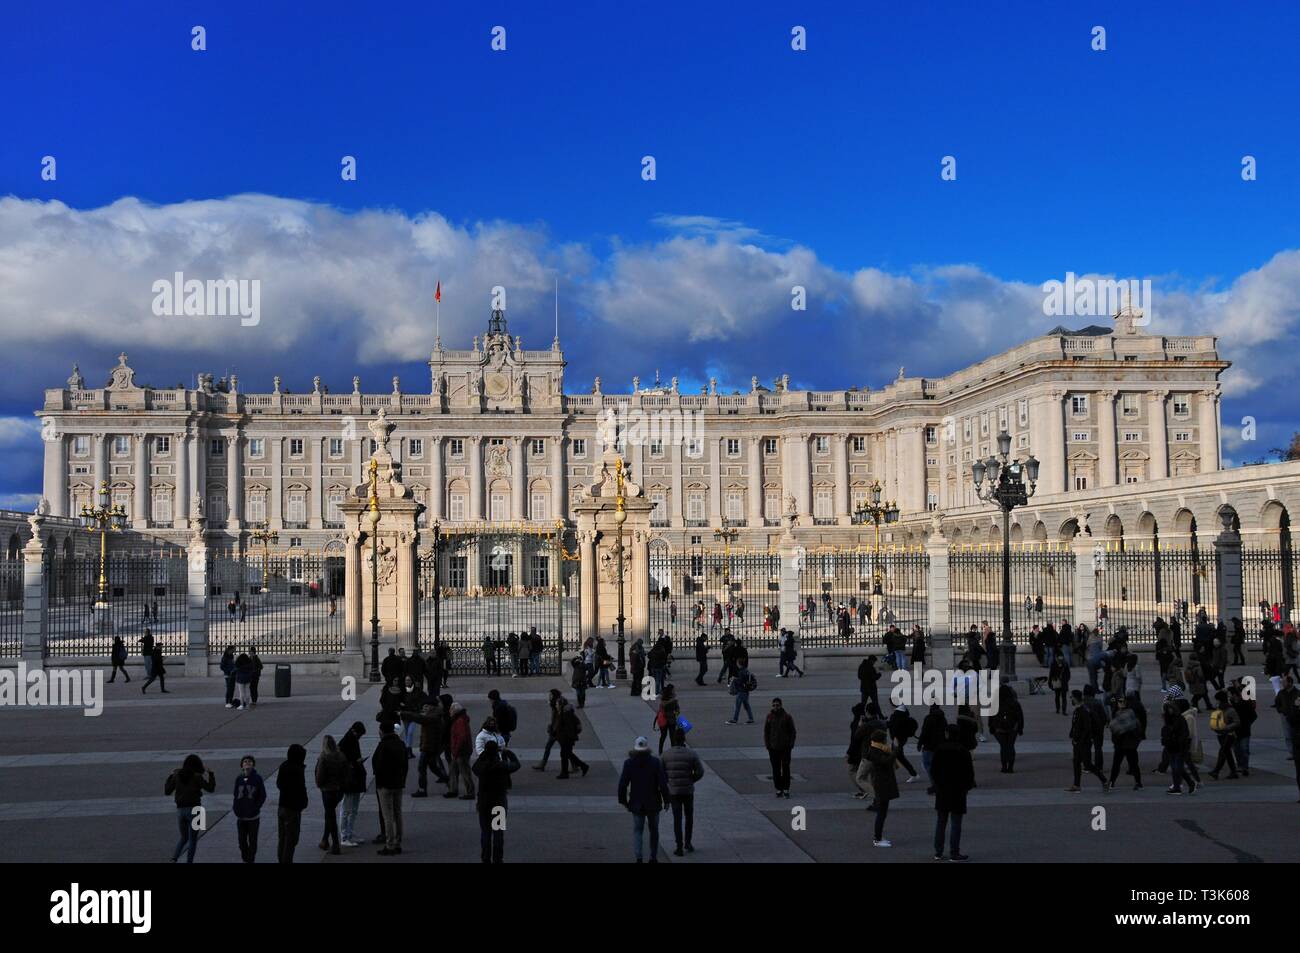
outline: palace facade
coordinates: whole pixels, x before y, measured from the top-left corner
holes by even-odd
[[[713,380],[702,394],[682,394],[676,382],[645,387],[635,378],[630,393],[606,393],[599,377],[585,394],[566,391],[565,358],[557,340],[546,350],[530,350],[509,334],[504,314],[495,311],[485,334],[466,350],[446,350],[436,341],[422,393],[406,392],[396,377],[389,393],[363,393],[356,376],[350,393],[331,392],[317,377],[311,393],[286,393],[277,377],[270,392],[243,392],[239,380],[200,375],[197,388],[144,386],[123,354],[104,386],[88,386],[76,367],[64,386],[47,390],[41,410],[45,451],[43,492],[53,516],[74,516],[104,480],[138,532],[179,542],[188,535],[188,520],[200,509],[215,541],[238,547],[264,521],[279,532],[280,546],[323,547],[343,533],[342,503],[364,477],[372,441],[366,423],[381,411],[397,426],[391,446],[428,522],[518,524],[539,528],[572,518],[573,505],[598,477],[604,444],[614,440],[653,507],[652,524],[676,546],[711,541],[714,528],[737,527],[740,545],[764,545],[781,532],[781,515],[794,509],[801,535],[825,541],[854,535],[852,512],[878,480],[907,523],[976,505],[969,464],[994,452],[1000,429],[1012,435],[1013,455],[1042,461],[1035,504],[1068,503],[1067,496],[1220,470],[1219,377],[1226,368],[1213,337],[1171,337],[1145,333],[1133,312],[1118,315],[1113,327],[1059,328],[945,377],[899,376],[881,390],[800,391],[784,376],[768,387],[753,378],[748,393],[722,394]]]

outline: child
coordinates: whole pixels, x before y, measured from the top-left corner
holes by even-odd
[[[233,812],[236,818],[238,839],[241,856],[244,863],[253,863],[255,859],[260,821],[260,810],[267,797],[264,781],[255,769],[255,758],[247,754],[240,760],[241,774],[237,777],[234,788]]]

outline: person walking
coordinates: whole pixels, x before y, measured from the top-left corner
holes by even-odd
[[[508,702],[501,698],[500,692],[495,688],[488,692],[488,697],[494,718],[496,719],[497,729],[504,741],[503,747],[508,747],[513,733],[517,730],[518,720],[517,710]]]
[[[623,765],[618,784],[618,803],[626,808],[633,816],[633,840],[635,863],[643,863],[643,840],[646,827],[649,827],[650,863],[658,863],[659,829],[659,815],[671,803],[665,770],[661,761],[651,753],[647,739],[643,736],[638,736]]]
[[[725,724],[733,725],[737,724],[741,707],[745,709],[747,716],[747,724],[753,724],[754,720],[752,710],[749,703],[749,695],[757,686],[757,681],[745,665],[738,667],[736,675],[730,680],[729,687],[730,693],[735,696],[733,716]]]
[[[546,731],[547,735],[547,741],[540,761],[532,766],[534,770],[545,771],[552,750],[557,742],[558,723],[559,715],[558,700],[563,697],[560,690],[552,688],[549,692],[547,705],[548,719]]]
[[[1246,698],[1239,679],[1228,689],[1229,703],[1236,711],[1239,721],[1236,735],[1235,750],[1239,771],[1244,776],[1249,777],[1250,748],[1252,727],[1258,716],[1256,702],[1252,699]]]
[[[277,862],[283,864],[292,863],[301,830],[301,816],[308,804],[308,795],[305,782],[306,749],[300,744],[291,744],[287,751],[286,760],[281,763],[276,773],[276,785],[279,793],[277,813]]]
[[[1073,785],[1065,790],[1070,793],[1077,793],[1081,791],[1081,772],[1085,769],[1100,780],[1104,794],[1109,788],[1107,781],[1100,769],[1100,763],[1094,763],[1092,756],[1094,728],[1093,720],[1089,709],[1085,706],[1083,692],[1074,689],[1070,694],[1073,707],[1069,735],[1072,747]]]
[[[215,774],[205,767],[198,754],[190,754],[184,760],[181,767],[171,772],[165,782],[164,795],[174,796],[180,838],[175,847],[171,860],[174,864],[184,851],[187,855],[187,863],[193,863],[200,831],[201,805],[203,792],[213,793],[216,785]]]
[[[1216,693],[1216,707],[1210,711],[1210,729],[1215,732],[1219,745],[1219,752],[1215,768],[1208,773],[1210,777],[1217,781],[1225,763],[1229,770],[1228,780],[1235,779],[1239,776],[1235,752],[1236,733],[1240,724],[1240,718],[1235,709],[1229,704],[1227,692],[1222,690]]]
[[[781,698],[773,698],[770,711],[765,719],[764,730],[764,743],[768,753],[772,771],[772,777],[777,797],[790,798],[792,750],[795,744],[796,728],[793,718],[784,708]]]
[[[687,745],[685,731],[676,726],[672,732],[671,747],[662,759],[666,777],[673,820],[675,847],[673,854],[680,857],[686,852],[692,852],[694,786],[704,775],[703,763],[696,752]]]
[[[153,674],[152,670],[154,653],[153,652],[155,640],[149,627],[145,626],[143,636],[138,640],[140,647],[140,653],[143,659],[146,678],[150,678]]]
[[[247,864],[255,862],[260,824],[260,811],[267,797],[264,781],[257,772],[255,758],[251,755],[245,755],[240,762],[240,774],[235,780],[232,810],[235,817],[238,842],[242,861]]]
[[[875,656],[867,655],[860,664],[857,671],[857,675],[860,685],[861,699],[863,703],[871,702],[879,711],[880,707],[877,684],[881,676],[879,672],[875,667]]]
[[[362,845],[355,838],[355,823],[359,810],[361,799],[368,787],[368,777],[360,747],[360,738],[366,734],[366,728],[363,722],[355,721],[337,745],[347,764],[348,771],[343,788],[340,846],[355,847]]]
[[[918,739],[918,748],[921,752],[923,768],[926,772],[929,780],[927,795],[936,794],[932,768],[933,756],[942,744],[946,742],[948,723],[946,715],[941,706],[933,703],[922,723]]]
[[[1142,790],[1141,771],[1137,752],[1143,733],[1139,718],[1129,704],[1129,698],[1121,695],[1114,699],[1115,713],[1109,723],[1113,748],[1113,753],[1109,784],[1110,789],[1114,790],[1119,774],[1121,762],[1127,762],[1129,770],[1135,781],[1134,790]]]
[[[1189,795],[1195,794],[1197,785],[1186,769],[1187,759],[1190,753],[1190,736],[1186,722],[1179,713],[1176,705],[1167,701],[1162,707],[1161,743],[1163,752],[1163,759],[1169,766],[1171,784],[1166,790],[1166,794],[1179,795],[1183,794],[1182,783],[1186,781]]]
[[[164,663],[162,645],[153,643],[151,651],[151,662],[149,668],[149,676],[142,686],[142,694],[146,692],[148,687],[156,680],[160,683],[160,693],[169,693],[165,686],[165,679],[166,669]]]
[[[1002,685],[999,690],[999,700],[998,709],[990,718],[990,728],[999,745],[1001,768],[1001,773],[1014,773],[1016,753],[1015,748],[1016,739],[1024,733],[1024,720],[1023,709],[1013,688],[1009,685]]]
[[[426,701],[419,713],[412,717],[420,727],[419,745],[420,755],[418,762],[418,790],[412,793],[412,797],[428,797],[428,776],[431,771],[437,781],[444,784],[448,782],[448,775],[441,765],[441,744],[445,717],[445,713],[438,699],[431,698]]]
[[[1048,684],[1054,693],[1055,710],[1056,714],[1069,715],[1069,688],[1071,673],[1070,667],[1063,656],[1054,657],[1049,670]]]
[[[591,766],[576,755],[574,749],[582,729],[581,720],[567,700],[561,696],[556,703],[557,709],[555,735],[560,747],[560,756],[561,770],[556,779],[568,779],[571,775],[571,768],[577,768],[585,778]]]
[[[658,753],[662,756],[665,742],[671,730],[677,726],[680,710],[680,704],[673,685],[669,684],[665,686],[660,698],[660,703],[654,719],[654,727],[660,734]]]
[[[473,747],[470,733],[468,713],[460,703],[453,702],[450,706],[449,770],[450,781],[448,791],[444,794],[444,798],[455,798],[461,790],[463,782],[464,793],[458,796],[463,800],[473,800],[475,796],[475,788],[470,765],[470,756]]]
[[[934,860],[942,860],[945,834],[950,824],[949,859],[955,862],[965,862],[970,858],[959,850],[964,816],[967,812],[967,794],[975,785],[973,761],[970,753],[959,740],[959,729],[954,725],[948,725],[945,740],[934,754],[932,769],[935,788],[935,807],[937,816],[934,843]]]
[[[386,720],[380,723],[380,739],[372,758],[375,783],[383,816],[386,839],[384,847],[377,852],[381,857],[402,854],[402,797],[405,788],[409,766],[406,749],[400,737],[396,734],[394,721]]]
[[[585,707],[585,701],[587,685],[587,672],[581,656],[575,656],[570,660],[571,672],[570,683],[575,692],[577,700],[577,707],[580,709]],[[634,694],[640,694],[639,681],[634,679]]]
[[[472,767],[473,775],[479,779],[476,806],[480,830],[481,863],[502,863],[504,859],[504,840],[508,807],[508,792],[512,785],[510,775],[519,769],[520,763],[516,755],[508,749],[500,747],[494,739],[485,744],[482,752]]]
[[[323,739],[321,752],[316,763],[314,774],[316,786],[320,789],[325,822],[324,833],[319,844],[319,849],[336,855],[341,853],[337,809],[343,797],[343,789],[348,780],[349,770],[348,762],[332,735],[326,735]]]
[[[780,668],[782,678],[796,672],[800,677],[804,677],[804,672],[798,667],[797,662],[798,653],[796,639],[794,632],[783,629],[781,632],[784,640],[781,647]]]
[[[875,730],[872,735],[865,756],[871,767],[872,784],[875,795],[873,805],[876,816],[874,826],[873,846],[881,848],[892,848],[892,842],[884,838],[884,829],[890,802],[899,797],[899,790],[895,773],[897,769],[897,753],[889,741],[885,731]]]
[[[701,630],[695,640],[695,658],[698,665],[698,673],[694,682],[701,687],[705,685],[705,676],[708,671],[708,656],[709,650],[706,634]]]
[[[114,636],[110,651],[111,675],[107,682],[111,683],[115,681],[117,673],[120,670],[125,680],[128,684],[131,680],[125,666],[127,651],[121,636]]]
[[[887,722],[887,729],[895,754],[897,763],[905,768],[908,773],[907,783],[913,783],[919,774],[906,757],[905,751],[907,742],[916,734],[918,727],[916,720],[911,716],[906,705],[899,705],[892,713]]]

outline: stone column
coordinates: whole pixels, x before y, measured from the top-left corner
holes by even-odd
[[[360,550],[361,533],[355,530],[347,532],[345,547],[344,648],[340,658],[340,676],[349,675],[359,679],[365,675],[365,658],[362,647],[363,637],[362,558]]]
[[[925,496],[926,492],[924,430],[917,426],[911,426],[900,429],[898,441],[899,467],[898,505],[902,513],[916,513],[925,511]]]
[[[596,578],[595,531],[592,529],[579,532],[580,557],[580,628],[582,640],[595,637],[599,634],[596,630]]]
[[[244,504],[242,451],[243,441],[240,433],[237,429],[233,434],[227,435],[227,527],[232,530],[240,530],[244,517]]]
[[[778,581],[778,606],[781,626],[797,632],[801,630],[802,617],[799,611],[800,593],[800,574],[804,570],[806,558],[804,547],[799,544],[788,527],[778,546],[780,561]]]
[[[1117,485],[1117,451],[1115,406],[1116,390],[1103,390],[1096,393],[1099,428],[1098,438],[1099,450],[1099,485],[1104,488]]]
[[[799,511],[801,516],[806,517],[811,524],[813,510],[812,495],[812,480],[809,435],[801,434],[794,438],[794,447],[799,489]]]
[[[100,488],[103,482],[108,480],[109,476],[108,456],[110,436],[104,433],[97,433],[93,435],[94,445],[94,485],[91,496],[91,505],[97,505]]]
[[[176,462],[176,476],[173,503],[173,528],[185,528],[190,514],[190,502],[191,496],[189,470],[189,439],[187,431],[173,433],[174,458]]]
[[[954,669],[953,635],[950,618],[950,594],[949,551],[948,542],[942,534],[941,522],[936,515],[931,521],[931,529],[925,545],[928,557],[927,608],[930,642],[929,663],[932,668]]]
[[[848,435],[841,433],[833,434],[834,472],[834,515],[839,525],[851,525],[849,489]]]
[[[309,453],[310,475],[308,505],[308,529],[323,529],[322,506],[323,478],[323,450],[322,439],[319,434],[312,434],[307,437]]]
[[[939,487],[937,495],[937,509],[941,512],[956,505],[948,498],[949,454],[952,450],[954,445],[948,438],[948,420],[940,422],[938,434],[938,471]]]
[[[29,668],[43,667],[48,630],[48,595],[43,532],[44,516],[33,515],[28,518],[32,533],[23,550],[23,608],[21,658]]]
[[[1097,619],[1097,587],[1096,580],[1097,564],[1096,557],[1099,540],[1081,531],[1072,539],[1071,544],[1075,558],[1075,574],[1073,586],[1073,612],[1069,617],[1077,623],[1081,622],[1093,627]],[[1081,527],[1084,521],[1080,518]]]
[[[705,452],[710,456],[706,461],[709,474],[709,508],[708,512],[711,525],[721,527],[722,507],[721,502],[722,466],[721,461],[723,453],[724,445],[721,441],[726,438],[718,438],[704,444]]]
[[[191,455],[192,495],[197,495],[202,502],[202,508],[200,512],[204,514],[206,520],[207,508],[207,484],[206,473],[207,451],[206,438],[203,430],[196,426],[191,433],[190,449]],[[191,513],[191,519],[198,514]]]
[[[149,457],[147,445],[148,434],[138,433],[132,435],[133,443],[133,494],[132,511],[129,515],[133,529],[143,529],[148,527],[149,519]]]
[[[270,506],[268,512],[271,528],[280,530],[284,528],[283,516],[284,496],[283,438],[278,435],[266,439],[270,450],[271,482]]]
[[[1046,416],[1047,464],[1040,468],[1039,490],[1048,494],[1057,494],[1065,492],[1067,476],[1065,460],[1065,450],[1064,421],[1062,413],[1062,403],[1066,393],[1060,389],[1047,392],[1042,410]]]
[[[468,462],[470,489],[470,510],[469,519],[476,521],[482,521],[484,517],[484,494],[482,456],[481,447],[482,437],[478,435],[472,435],[465,438],[469,458]]]
[[[748,525],[752,527],[760,527],[764,525],[763,508],[764,504],[762,442],[762,436],[752,436],[747,437],[747,466],[748,498],[747,503]]]
[[[672,449],[673,456],[672,477],[671,524],[676,527],[684,527],[686,515],[684,501],[684,473],[683,458],[685,451],[685,444],[679,441]]]
[[[565,448],[566,436],[561,432],[551,438],[551,466],[552,520],[568,520],[566,467],[565,460]]]
[[[518,435],[510,437],[511,467],[511,519],[517,522],[527,519],[526,498],[526,478],[524,461],[525,457],[523,449],[524,438]]]
[[[66,437],[57,431],[45,441],[43,487],[50,506],[50,515],[58,517],[69,517],[67,445]]]
[[[1151,462],[1151,471],[1148,476],[1152,480],[1166,479],[1169,475],[1168,460],[1168,440],[1165,407],[1168,390],[1153,390],[1147,393],[1148,405],[1149,450]]]
[[[208,550],[204,529],[206,518],[200,517],[190,520],[190,527],[193,532],[188,544],[187,601],[187,642],[185,664],[185,675],[202,678],[208,674],[209,654],[209,642],[207,601],[209,592],[208,573]]]
[[[1218,512],[1222,528],[1214,543],[1218,563],[1216,577],[1217,617],[1230,624],[1233,618],[1243,619],[1243,598],[1242,546],[1240,534],[1232,528],[1232,516],[1230,511]]]
[[[897,501],[899,497],[898,474],[898,431],[892,428],[885,432],[884,449],[884,467],[883,498],[887,501]]]
[[[444,442],[442,436],[434,435],[429,438],[430,477],[427,504],[429,508],[428,524],[443,520],[446,495],[444,463]]]
[[[1219,418],[1219,394],[1212,390],[1200,391],[1199,419],[1200,473],[1215,473],[1220,467]]]

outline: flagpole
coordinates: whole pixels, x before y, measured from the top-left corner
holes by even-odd
[[[435,292],[435,350],[441,350],[440,331],[440,280]]]

